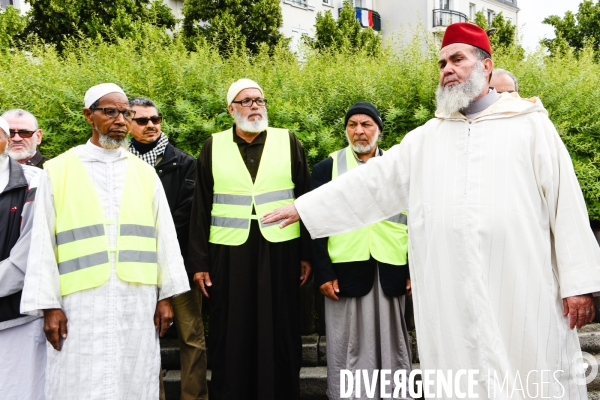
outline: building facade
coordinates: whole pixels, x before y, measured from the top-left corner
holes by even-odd
[[[456,22],[473,21],[477,12],[481,11],[487,17],[489,22],[498,14],[502,13],[504,17],[518,27],[521,22],[518,18],[519,9],[517,5],[517,0],[410,0],[406,1],[392,0],[352,0],[355,8],[363,26],[367,26],[368,19],[364,18],[365,11],[371,11],[368,18],[372,18],[372,27],[381,34],[384,40],[398,36],[410,39],[415,29],[421,26],[433,34],[436,38],[440,38],[448,25]],[[281,6],[283,17],[282,33],[287,37],[292,37],[292,47],[296,48],[302,34],[314,35],[314,28],[317,12],[330,10],[336,20],[344,0],[281,0]]]

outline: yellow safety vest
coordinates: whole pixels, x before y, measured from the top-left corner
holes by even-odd
[[[298,222],[281,229],[278,222],[264,225],[259,219],[266,213],[282,206],[292,204],[295,198],[291,170],[290,140],[288,131],[283,129],[267,128],[267,137],[254,184],[240,154],[238,146],[233,140],[234,132],[230,129],[213,135],[212,151],[213,197],[209,242],[219,244],[234,246],[243,244],[248,239],[251,219],[258,219],[260,230],[265,239],[271,242],[282,242],[300,237],[300,226]],[[256,215],[251,214],[254,206]]]
[[[329,237],[328,242],[328,250],[330,258],[333,263],[360,261],[368,260],[371,255],[379,262],[398,266],[407,264],[408,243],[407,222],[407,214],[403,212],[380,222],[346,233]],[[359,166],[358,162],[354,156],[352,148],[349,146],[329,155],[333,158],[332,180],[350,170]]]
[[[100,286],[108,280],[110,272],[109,252],[115,252],[116,272],[119,278],[128,282],[152,285],[157,285],[157,242],[155,229],[153,204],[156,174],[153,168],[131,154],[127,154],[127,169],[118,221],[106,220],[100,200],[90,177],[75,151],[72,149],[45,163],[43,168],[48,172],[52,185],[56,215],[56,225],[55,230],[61,294],[66,295]],[[117,244],[115,248],[109,248],[106,232],[106,225],[117,225]]]

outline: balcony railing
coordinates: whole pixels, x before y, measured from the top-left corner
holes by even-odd
[[[453,23],[462,22],[466,22],[468,19],[467,15],[457,11],[444,9],[433,9],[433,27],[446,27]]]
[[[360,7],[355,7],[355,11],[356,17],[359,21],[363,27],[372,27],[375,31],[380,32],[381,30],[381,18],[379,13],[375,11]],[[338,17],[341,12],[342,8],[338,8]]]

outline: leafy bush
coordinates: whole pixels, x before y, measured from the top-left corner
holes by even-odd
[[[437,64],[437,48],[430,42],[426,47],[419,38],[394,52],[384,48],[376,58],[364,51],[339,50],[308,53],[303,63],[281,45],[272,50],[263,45],[256,55],[236,53],[227,58],[220,57],[219,50],[201,41],[194,52],[189,52],[179,39],[171,39],[160,29],[143,25],[134,37],[106,43],[88,39],[69,43],[60,54],[51,46],[33,46],[29,52],[10,51],[0,58],[0,102],[2,110],[19,106],[36,114],[45,133],[42,150],[47,156],[54,156],[88,139],[92,132],[82,116],[83,94],[91,86],[101,82],[114,82],[122,86],[129,96],[147,96],[155,100],[165,117],[163,128],[177,146],[194,155],[198,154],[204,141],[212,134],[230,127],[232,120],[226,110],[226,92],[232,82],[242,77],[254,79],[262,85],[269,102],[270,125],[292,129],[304,144],[311,166],[346,144],[342,120],[348,107],[356,101],[367,100],[377,105],[384,120],[383,149],[399,143],[406,133],[434,116],[434,95],[438,77]],[[511,46],[494,51],[495,66],[512,70],[520,80],[522,97],[540,96],[571,153],[592,219],[600,220],[600,117],[597,105],[600,101],[600,68],[590,49],[576,57],[570,52],[549,59],[540,51],[523,59],[518,48]]]

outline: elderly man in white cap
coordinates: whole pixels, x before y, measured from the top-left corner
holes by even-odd
[[[33,220],[33,204],[40,169],[30,166],[21,165],[16,161],[8,157],[9,124],[5,119],[0,117],[0,300],[0,348],[2,352],[0,359],[0,396],[4,399],[44,399],[44,374],[46,363],[46,348],[44,335],[42,330],[43,320],[38,316],[22,315],[19,311],[24,279],[27,268],[27,256],[31,242],[31,231]]]
[[[299,320],[299,287],[307,282],[310,272],[310,239],[299,223],[281,231],[276,224],[264,225],[258,221],[265,213],[281,205],[289,204],[309,190],[310,176],[303,149],[297,138],[286,130],[268,127],[266,100],[259,85],[250,79],[241,79],[231,85],[227,95],[228,109],[235,122],[232,128],[214,135],[205,142],[198,160],[194,203],[192,207],[187,267],[203,294],[210,299],[210,331],[208,349],[212,372],[210,400],[233,399],[290,400],[299,398],[299,372],[301,361],[301,346]]]
[[[171,297],[189,290],[189,286],[164,190],[153,168],[128,152],[123,146],[134,111],[129,108],[128,100],[122,89],[114,84],[100,84],[89,89],[85,96],[83,113],[92,131],[92,138],[84,145],[80,145],[45,163],[41,176],[31,240],[36,244],[30,252],[21,305],[21,313],[44,316],[44,331],[48,340],[46,394],[49,399],[157,399],[159,390],[160,351],[158,337],[165,332],[172,322]]]

